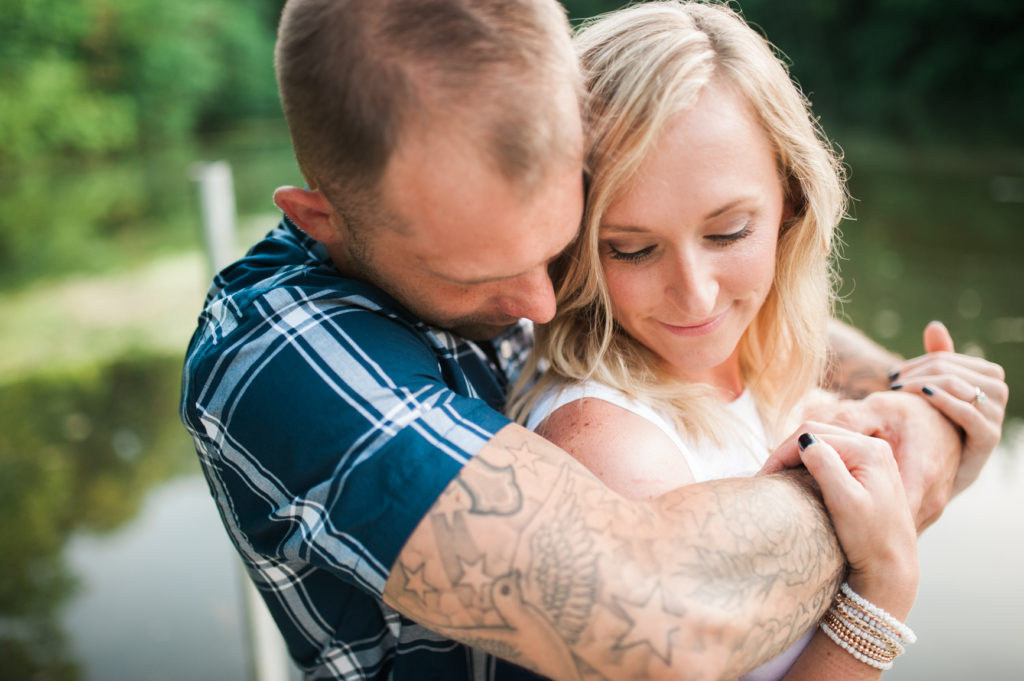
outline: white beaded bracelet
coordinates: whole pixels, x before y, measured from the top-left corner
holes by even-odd
[[[906,645],[916,642],[916,636],[912,630],[889,613],[858,595],[844,581],[832,605],[819,625],[822,630],[830,639],[860,662],[881,670],[891,669],[894,658],[903,653]]]
[[[844,581],[840,587],[841,592],[865,610],[876,616],[882,623],[898,636],[900,642],[906,644],[912,644],[916,642],[917,638],[915,634],[910,628],[886,611],[871,603],[852,590],[848,583]]]

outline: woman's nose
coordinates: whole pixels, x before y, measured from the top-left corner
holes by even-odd
[[[719,286],[713,265],[698,255],[683,253],[677,257],[672,279],[668,285],[669,295],[674,305],[687,317],[686,322],[699,323],[705,321],[714,313],[719,290]]]

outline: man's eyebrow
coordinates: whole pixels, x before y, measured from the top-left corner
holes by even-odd
[[[435,274],[445,280],[456,284],[465,286],[513,280],[521,276],[531,270],[526,270],[515,274],[495,276],[476,279],[464,280],[451,277],[438,273]]]

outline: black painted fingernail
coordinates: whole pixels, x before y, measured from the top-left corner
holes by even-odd
[[[804,433],[799,436],[798,441],[799,446],[802,452],[808,447],[816,443],[814,436],[809,433]]]
[[[923,386],[921,390],[925,394],[930,396],[934,395],[934,391],[930,388],[927,386]]]
[[[890,381],[890,382],[894,381],[899,377],[900,373],[899,371],[895,371],[895,372],[890,373],[888,377]]]
[[[903,384],[901,383],[895,383],[890,386],[891,391],[892,390],[899,390],[903,388]]]

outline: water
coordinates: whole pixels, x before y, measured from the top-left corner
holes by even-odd
[[[942,518],[922,535],[919,545],[921,576],[918,598],[908,620],[919,640],[883,679],[908,681],[982,678],[990,681],[1020,679],[1024,664],[1024,653],[1019,644],[1021,609],[1024,605],[1024,587],[1020,580],[1020,566],[1024,558],[1024,440],[1024,423],[1017,421],[1008,426],[1008,436],[975,484],[951,502]]]
[[[83,586],[82,594],[70,601],[61,621],[72,637],[72,652],[81,662],[84,679],[213,679],[242,681],[247,678],[243,644],[243,611],[239,604],[241,569],[221,527],[204,480],[199,476],[187,476],[152,489],[136,517],[112,535],[73,534],[66,545],[65,558]]]
[[[63,623],[75,643],[84,679],[241,680],[247,679],[241,630],[240,575],[201,476],[187,476],[154,489],[131,524],[110,537],[73,536],[67,547],[68,561],[88,590],[69,604]],[[1019,614],[1024,602],[1024,588],[1019,581],[1019,567],[1024,560],[1024,430],[1024,423],[1015,422],[1008,444],[996,452],[977,483],[952,502],[939,522],[924,533],[920,543],[922,574],[918,601],[908,621],[920,639],[884,678],[898,681],[984,678],[990,681],[1017,679],[1024,665],[1024,653],[1018,645]]]
[[[99,351],[92,362],[56,366],[42,360],[0,379],[0,679],[115,681],[122,679],[247,679],[238,568],[176,412],[181,356],[143,341],[117,347],[116,358]],[[1024,279],[1020,266],[1024,252],[1023,155],[906,149],[868,139],[846,141],[857,220],[844,225],[847,261],[843,263],[845,313],[858,326],[895,350],[910,356],[920,351],[920,330],[930,318],[945,319],[960,347],[1004,364],[1012,392],[1024,384]],[[1024,551],[1024,405],[1014,392],[1004,441],[976,484],[951,503],[944,517],[920,539],[922,575],[919,599],[909,621],[921,638],[886,679],[1020,679],[1024,654],[1017,642],[1024,592],[1018,576]],[[129,203],[96,195],[99,179],[70,192],[93,200],[91,238],[115,238],[128,254],[146,239],[110,216],[144,214],[144,229],[153,229],[171,199],[148,197],[158,184],[115,169],[106,191],[128,188]],[[233,152],[241,209],[249,213],[266,211],[273,186],[296,181],[294,169],[279,143],[265,153],[249,147]],[[200,302],[191,282],[180,291],[191,303],[166,308],[161,322],[185,343]],[[58,325],[26,342],[46,348],[68,332]],[[199,237],[174,208],[169,221],[188,242]],[[188,195],[187,164],[181,160],[172,193]],[[106,309],[123,307],[115,289],[104,289]],[[155,253],[182,248],[159,237]],[[74,261],[54,252],[54,258],[73,271]],[[60,187],[86,180],[52,179]],[[257,230],[272,227],[273,218],[262,218]],[[111,315],[111,323],[123,324],[125,315]],[[48,205],[22,210],[59,210]],[[0,206],[15,202],[5,194]]]

